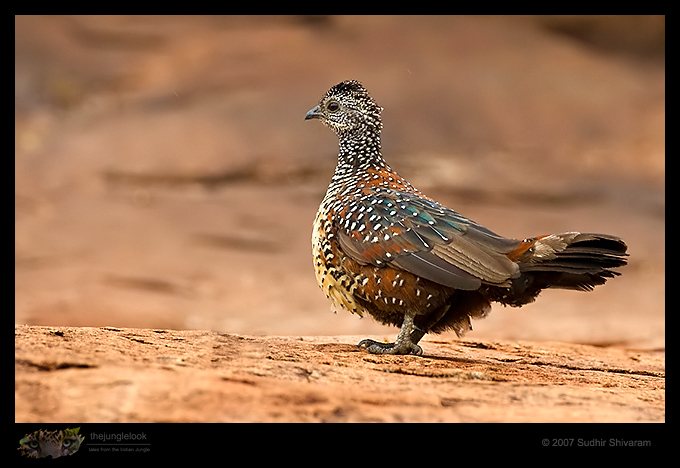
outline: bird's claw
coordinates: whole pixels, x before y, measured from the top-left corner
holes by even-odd
[[[397,341],[393,343],[380,342],[369,339],[363,339],[358,345],[358,347],[366,349],[369,353],[376,354],[409,355],[407,354],[418,355],[422,355],[424,350],[418,345],[413,343],[409,340]]]

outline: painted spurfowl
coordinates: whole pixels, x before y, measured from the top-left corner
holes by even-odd
[[[518,307],[533,301],[544,288],[560,288],[587,291],[620,274],[610,269],[626,265],[627,247],[623,240],[611,235],[573,232],[536,236],[520,240],[503,237],[425,195],[396,173],[383,159],[381,148],[381,109],[358,81],[345,81],[332,87],[304,119],[318,119],[335,132],[339,139],[338,163],[325,196],[320,206],[313,226],[312,247],[316,277],[321,287],[334,306],[360,315],[369,314],[380,322],[402,327],[394,344],[363,339],[358,345],[375,354],[423,354],[418,341],[426,334],[452,329],[460,336],[471,328],[471,318],[484,317],[490,310],[492,302]]]

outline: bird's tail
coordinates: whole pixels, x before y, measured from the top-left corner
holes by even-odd
[[[559,233],[525,240],[514,256],[520,268],[521,275],[513,280],[511,291],[502,301],[508,305],[519,306],[533,301],[543,288],[557,288],[590,291],[596,286],[605,283],[607,279],[620,275],[620,273],[610,270],[627,264],[627,246],[622,239],[610,235],[573,232]]]

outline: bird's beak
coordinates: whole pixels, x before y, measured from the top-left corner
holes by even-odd
[[[317,106],[308,111],[305,116],[305,120],[313,119],[314,118],[322,118],[323,114],[319,112],[321,107],[317,105]]]

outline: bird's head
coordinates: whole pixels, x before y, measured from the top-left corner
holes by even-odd
[[[322,97],[317,106],[307,112],[305,119],[319,119],[340,137],[345,135],[368,132],[378,134],[382,128],[381,115],[382,108],[376,104],[367,91],[358,81],[351,80],[342,82],[334,86]]]

